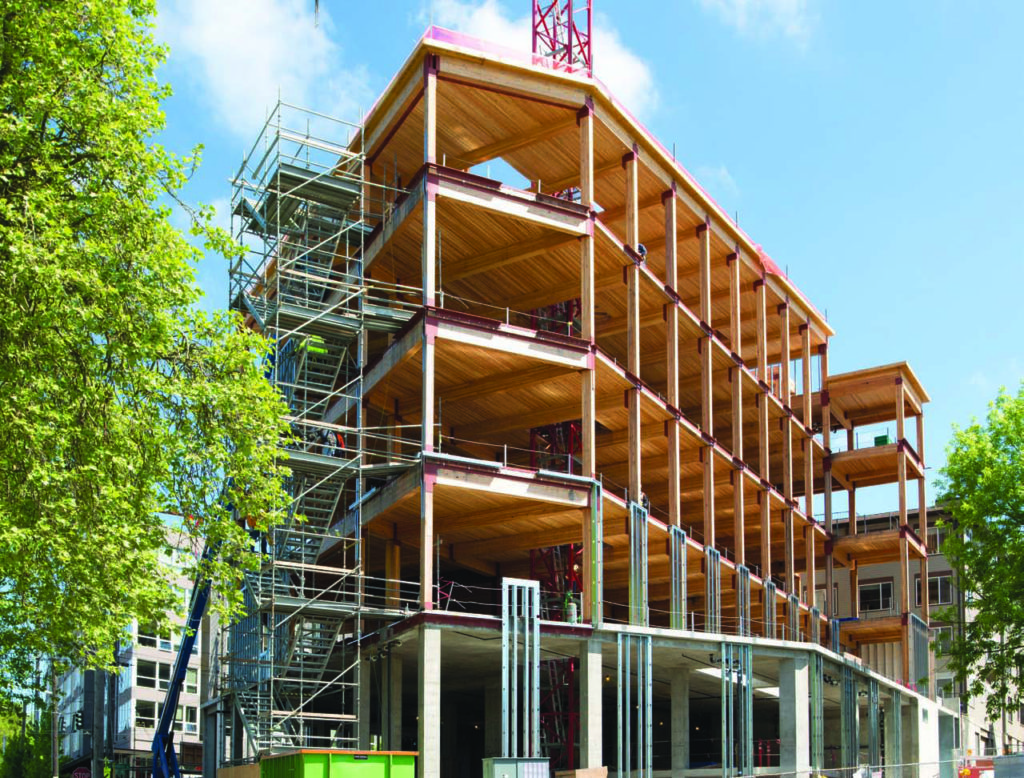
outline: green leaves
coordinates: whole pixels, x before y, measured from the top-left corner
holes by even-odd
[[[221,608],[231,615],[243,570],[258,563],[245,529],[234,523],[228,503],[263,527],[278,520],[287,504],[275,444],[286,431],[283,400],[262,376],[267,343],[227,313],[208,315],[196,310],[195,264],[202,254],[170,225],[162,197],[176,198],[198,156],[181,159],[150,142],[163,123],[160,101],[170,93],[153,75],[164,54],[148,34],[156,4],[147,0],[72,3],[8,0],[0,14],[0,592],[0,671],[6,690],[21,682],[31,656],[53,653],[74,662],[104,663],[126,624],[162,615],[174,599],[166,551],[179,541],[195,545],[204,534],[221,543],[221,556],[210,565]],[[192,210],[194,230],[210,249],[232,257],[238,250],[224,231],[213,227],[211,209]],[[197,517],[177,530],[168,514]]]
[[[1003,390],[991,405],[985,424],[975,422],[963,429],[955,428],[939,484],[942,491],[940,499],[950,512],[952,529],[942,549],[957,573],[959,587],[966,599],[966,622],[963,635],[955,638],[949,650],[951,666],[960,680],[966,682],[971,696],[988,695],[988,712],[993,718],[1003,712],[1016,712],[1024,702],[1022,687],[1024,680],[1024,383],[1015,397]],[[956,612],[937,613],[939,619],[957,620]]]

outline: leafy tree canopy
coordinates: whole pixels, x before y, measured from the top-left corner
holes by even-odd
[[[955,428],[939,486],[942,492],[940,499],[951,515],[950,532],[942,549],[957,573],[958,585],[966,600],[966,619],[962,636],[955,638],[947,652],[959,680],[967,683],[970,696],[988,695],[988,713],[994,718],[1004,711],[1015,714],[1024,702],[1024,509],[1024,383],[1015,397],[1003,390],[990,406],[985,424],[976,421],[966,428]],[[937,614],[940,619],[956,620],[955,611]]]
[[[160,103],[170,92],[155,76],[166,53],[151,38],[154,0],[5,0],[0,11],[0,615],[0,695],[27,681],[33,656],[45,652],[78,664],[109,660],[112,643],[135,618],[152,622],[176,599],[167,557],[175,540],[160,513],[190,517],[181,531],[195,542],[202,534],[219,543],[220,554],[210,569],[223,609],[238,609],[238,579],[245,567],[256,563],[245,529],[234,522],[227,504],[264,529],[287,503],[275,454],[286,406],[261,373],[267,341],[241,327],[235,315],[201,313],[194,269],[202,253],[170,224],[168,202],[177,198],[198,156],[179,158],[153,142],[164,121]],[[224,231],[212,228],[210,209],[194,210],[194,234],[204,236],[206,247],[230,255],[238,250]]]

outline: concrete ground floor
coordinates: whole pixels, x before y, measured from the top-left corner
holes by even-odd
[[[857,660],[811,644],[609,624],[599,628],[554,622],[540,622],[537,697],[524,696],[517,679],[503,672],[503,654],[516,650],[512,663],[522,663],[523,652],[502,631],[501,618],[437,611],[417,614],[376,633],[363,653],[360,721],[364,747],[419,751],[418,774],[427,778],[479,778],[482,758],[503,755],[503,737],[513,753],[530,753],[529,728],[537,726],[540,750],[560,769],[608,766],[610,775],[640,771],[642,775],[711,776],[746,774],[849,774],[864,764],[888,778],[952,778],[956,715],[939,704],[864,668]]]

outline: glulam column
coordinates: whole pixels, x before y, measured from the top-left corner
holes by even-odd
[[[679,310],[674,301],[666,305],[666,339],[667,401],[672,408],[679,409]],[[665,283],[675,293],[678,283],[677,223],[677,199],[674,181],[672,188],[662,194],[665,222]],[[668,471],[669,523],[674,526],[681,526],[680,457],[680,429],[678,424],[670,421],[668,425]]]
[[[714,433],[713,416],[713,385],[711,285],[711,239],[710,220],[696,228],[699,245],[699,280],[700,317],[705,333],[699,340],[701,371],[701,426],[704,437],[702,448],[704,544],[709,547],[715,547],[715,531],[714,518],[715,510],[714,477],[715,460],[713,444]]]
[[[637,379],[640,375],[640,303],[639,299],[640,275],[637,250],[639,243],[639,217],[638,194],[639,159],[636,146],[622,158],[622,164],[626,173],[626,243],[635,261],[627,269],[627,358],[629,372]],[[640,395],[638,388],[629,389],[629,425],[628,429],[629,451],[629,499],[640,504],[642,500],[642,451]]]
[[[732,409],[732,450],[734,462],[738,463],[732,473],[734,528],[734,545],[735,561],[739,564],[746,564],[744,500],[744,486],[743,463],[744,459],[743,428],[743,377],[742,368],[738,364],[730,369]],[[738,250],[727,257],[727,265],[729,272],[730,308],[730,343],[733,355],[738,359],[742,352],[742,328],[740,279],[742,263]]]

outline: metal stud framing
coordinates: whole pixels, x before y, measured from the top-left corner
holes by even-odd
[[[819,644],[820,642],[820,611],[816,606],[810,607],[810,621],[809,642]]]
[[[502,756],[507,757],[540,757],[540,632],[539,628],[540,598],[539,582],[519,579],[505,578],[502,582]]]
[[[618,688],[617,771],[618,778],[629,776],[637,778],[651,778],[653,762],[653,733],[652,638],[648,635],[636,635],[620,634],[618,640],[617,684]],[[636,686],[634,695],[634,677]]]
[[[858,764],[859,758],[858,684],[852,668],[844,666],[842,670],[841,745],[841,751],[842,767],[853,767]]]
[[[831,648],[834,653],[841,653],[841,632],[840,621],[837,617],[830,620],[830,626]]]
[[[886,778],[902,778],[903,773],[902,734],[902,693],[898,690],[893,689],[889,691],[891,696],[890,705],[886,711],[886,726],[891,734],[886,739],[886,750],[885,761],[887,766],[886,773]]]
[[[705,631],[711,633],[721,633],[721,592],[720,569],[720,553],[712,548],[705,546]]]
[[[923,620],[914,613],[908,614],[910,639],[910,677],[907,679],[911,687],[927,697],[929,689],[929,640],[928,629]]]
[[[820,771],[824,765],[824,665],[823,658],[816,652],[811,654],[810,681],[810,715],[811,729],[810,733],[811,767],[814,772]]]
[[[631,502],[629,506],[629,543],[630,555],[629,588],[630,623],[641,626],[649,626],[648,589],[648,552],[647,510],[637,503]]]
[[[687,536],[685,531],[676,526],[670,526],[668,539],[671,577],[670,606],[670,625],[672,629],[687,629]]]
[[[776,599],[776,587],[774,583],[770,581],[764,581],[764,603],[763,612],[765,636],[775,639],[778,633]]]
[[[790,594],[787,600],[787,639],[794,641],[800,641],[799,618],[799,598],[794,594]]]
[[[868,682],[868,763],[875,769],[881,762],[879,738],[879,688],[877,680],[869,677]]]
[[[724,776],[749,775],[753,773],[753,721],[752,646],[723,643],[720,650],[721,696],[721,756]]]
[[[603,609],[602,605],[603,595],[603,504],[602,486],[599,482],[595,482],[592,488],[590,512],[590,531],[588,541],[590,604],[590,619],[593,626],[598,628],[603,622]]]
[[[745,565],[738,565],[736,569],[737,579],[737,611],[738,615],[737,634],[741,636],[749,636],[751,632],[751,608],[750,571]]]

